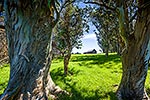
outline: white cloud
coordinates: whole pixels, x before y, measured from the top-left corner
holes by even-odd
[[[92,34],[88,34],[84,35],[83,39],[96,39],[96,36],[93,32]]]
[[[71,52],[75,53],[78,52],[82,53],[93,49],[96,49],[98,53],[100,53],[99,49],[100,51],[100,48],[97,43],[96,35],[93,33],[89,34],[85,34],[83,38],[81,39],[82,41],[82,48],[80,49],[73,48],[73,51]]]

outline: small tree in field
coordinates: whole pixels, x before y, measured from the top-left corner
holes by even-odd
[[[59,24],[55,27],[54,36],[54,48],[58,50],[59,50],[59,51],[62,55],[64,59],[64,74],[67,75],[68,73],[68,68],[69,62],[71,55],[72,50],[74,47],[78,48],[82,45],[81,42],[80,38],[83,36],[83,32],[82,28],[83,28],[82,17],[81,10],[80,9],[76,7],[72,4],[65,8],[60,18]]]

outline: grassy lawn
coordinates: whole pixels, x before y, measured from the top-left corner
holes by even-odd
[[[118,87],[119,83],[121,79],[121,72],[122,74],[120,58],[118,55],[114,54],[110,54],[108,58],[106,58],[104,54],[100,54],[92,55],[88,54],[86,55],[72,55],[72,57],[69,66],[69,73],[70,73],[66,78],[63,74],[63,59],[61,58],[53,60],[51,68],[51,75],[54,82],[63,89],[66,90],[72,94],[73,95],[69,96],[61,97],[61,99],[59,100],[116,100],[115,93]],[[4,65],[3,67],[0,67],[0,94],[2,93],[7,84],[7,83],[9,76],[9,69],[8,65]],[[149,77],[150,77],[148,73],[148,77],[146,81],[146,88],[149,93],[150,87],[150,81]]]
[[[2,94],[7,85],[9,77],[9,71],[10,73],[9,65],[7,64],[3,65],[4,66],[0,65],[0,94]]]

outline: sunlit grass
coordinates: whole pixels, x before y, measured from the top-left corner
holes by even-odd
[[[7,64],[2,65],[4,66],[0,66],[0,94],[2,94],[7,85],[9,77],[9,71],[10,73],[9,65]]]
[[[66,78],[64,75],[63,72],[63,60],[62,58],[56,59],[53,60],[51,68],[51,75],[54,82],[63,89],[68,91],[71,95],[72,94],[71,96],[67,96],[61,97],[61,99],[59,100],[116,100],[115,93],[118,87],[119,83],[121,79],[122,71],[120,58],[118,55],[114,54],[110,54],[108,58],[106,58],[104,54],[89,54],[85,55],[81,54],[82,55],[72,55],[69,66],[69,74]],[[7,84],[9,76],[9,69],[8,65],[4,65],[3,67],[0,67],[0,93],[1,95],[3,91]],[[150,69],[148,72],[148,76],[146,82],[146,88],[148,93],[150,94]]]
[[[66,77],[63,74],[63,63],[62,61],[58,62],[55,60],[53,61],[51,69],[51,74],[54,81],[57,85],[71,93],[72,93],[72,96],[70,97],[64,98],[64,100],[100,100],[98,99],[107,100],[116,100],[115,93],[116,90],[118,86],[119,82],[121,78],[121,68],[120,57],[115,54],[111,54],[107,59],[104,54],[91,55],[87,54],[89,55],[73,55],[70,62],[69,67],[69,71],[71,74]]]

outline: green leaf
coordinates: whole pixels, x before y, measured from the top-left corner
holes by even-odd
[[[48,0],[48,6],[50,9],[51,0]]]

